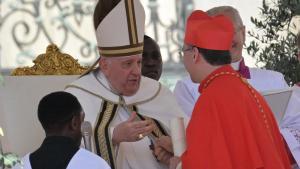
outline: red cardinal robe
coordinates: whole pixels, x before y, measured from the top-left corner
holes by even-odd
[[[196,104],[189,124],[187,130],[187,151],[181,156],[183,169],[290,169],[289,161],[285,147],[276,122],[271,111],[263,97],[253,88],[238,74],[229,66],[223,66],[212,73],[205,79],[201,83],[199,90],[201,94]]]

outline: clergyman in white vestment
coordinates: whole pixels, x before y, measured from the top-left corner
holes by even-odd
[[[176,117],[187,117],[177,104],[174,96],[170,90],[163,86],[157,81],[141,76],[141,66],[143,46],[145,19],[144,9],[139,0],[121,0],[117,2],[113,1],[99,1],[95,9],[94,18],[98,48],[100,56],[91,69],[80,78],[66,87],[66,91],[70,92],[76,96],[81,104],[86,115],[86,119],[92,123],[93,127],[93,138],[94,152],[106,160],[112,169],[159,169],[168,168],[168,164],[172,154],[163,149],[160,151],[153,151],[152,149],[158,150],[159,147],[153,146],[158,138],[169,135],[169,120]],[[100,64],[98,68],[92,70],[96,64]]]

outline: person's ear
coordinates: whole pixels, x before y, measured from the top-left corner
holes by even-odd
[[[71,125],[70,126],[73,131],[76,130],[78,130],[78,127],[80,130],[81,126],[81,116],[76,115],[74,116],[73,117],[71,121]]]
[[[108,68],[108,64],[106,58],[100,58],[99,62],[99,66],[102,71],[106,71]]]
[[[195,63],[199,63],[197,62],[201,61],[201,54],[198,49],[197,47],[193,47],[193,55],[194,53],[193,58],[193,62]]]
[[[243,38],[243,43],[245,46],[246,36],[246,29],[244,25],[241,27],[241,30]]]
[[[85,112],[83,110],[80,114],[80,118],[81,122],[83,122],[85,118]]]

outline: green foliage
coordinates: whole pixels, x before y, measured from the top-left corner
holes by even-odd
[[[3,166],[7,168],[11,168],[16,165],[16,164],[21,163],[20,159],[16,154],[10,153],[3,153],[5,154],[0,154],[0,169],[2,165]]]
[[[260,10],[261,15],[259,19],[257,18],[251,17],[251,22],[255,25],[256,29],[248,32],[249,35],[254,38],[247,47],[247,51],[252,57],[256,57],[258,59],[257,63],[263,63],[263,67],[267,69],[278,71],[284,74],[287,82],[292,85],[295,83],[300,81],[300,65],[296,57],[297,48],[296,41],[296,35],[291,32],[289,28],[295,28],[291,21],[294,16],[300,15],[300,0],[284,0],[270,1],[263,0]]]

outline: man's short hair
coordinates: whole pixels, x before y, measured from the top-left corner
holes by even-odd
[[[144,50],[145,48],[145,43],[149,42],[155,46],[157,48],[155,48],[157,52],[158,50],[159,54],[160,55],[161,55],[160,52],[160,48],[157,42],[152,38],[147,35],[144,35]]]
[[[212,65],[217,66],[228,64],[232,63],[231,62],[231,59],[230,52],[226,50],[212,50],[200,48],[197,47],[198,51],[202,54],[204,58],[208,63]]]
[[[72,118],[77,115],[80,115],[82,109],[80,104],[76,97],[69,93],[61,91],[57,92],[51,93],[43,97],[40,101],[38,107],[38,118],[39,120],[46,132],[50,130],[57,129],[58,129],[66,124],[71,121]]]

